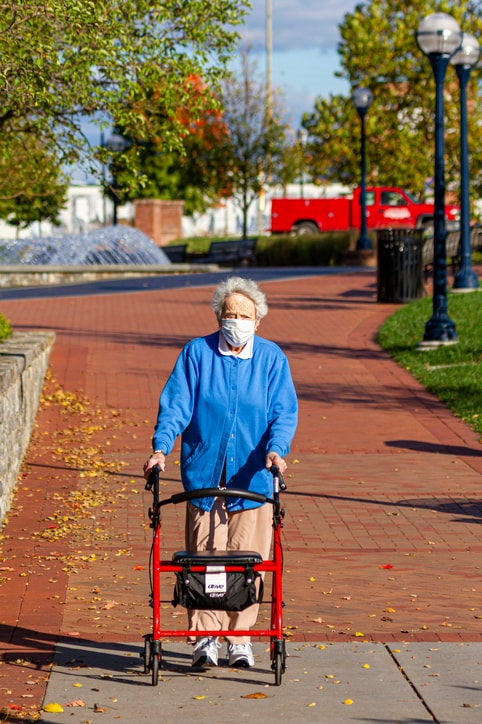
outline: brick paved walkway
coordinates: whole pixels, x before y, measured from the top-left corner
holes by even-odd
[[[375,275],[364,272],[265,282],[270,309],[259,333],[278,342],[288,354],[300,402],[300,425],[289,461],[285,532],[285,620],[288,636],[297,641],[481,641],[482,609],[480,580],[482,451],[478,437],[385,355],[375,344],[376,331],[395,306],[376,304]],[[150,628],[148,597],[148,554],[151,534],[145,514],[150,501],[139,472],[148,453],[159,391],[182,345],[193,336],[212,332],[215,323],[209,305],[213,286],[75,298],[2,301],[1,310],[17,329],[53,329],[58,335],[51,359],[51,375],[13,507],[4,531],[0,564],[0,628],[7,652],[0,666],[0,708],[11,701],[40,706],[54,644],[59,638],[136,643]],[[171,507],[164,528],[170,551],[182,546],[182,511]],[[163,490],[168,494],[180,488],[176,452],[170,456]],[[179,629],[183,613],[165,605],[166,620]]]

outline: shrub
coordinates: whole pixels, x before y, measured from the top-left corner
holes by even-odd
[[[333,232],[324,234],[295,236],[291,235],[275,235],[268,237],[259,237],[256,252],[256,263],[260,266],[334,266],[343,264],[343,252],[349,248],[350,243],[349,234],[344,232]]]
[[[8,320],[0,313],[0,342],[9,337],[12,333],[12,328]]]

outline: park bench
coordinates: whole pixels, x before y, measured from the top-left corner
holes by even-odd
[[[449,231],[446,236],[446,256],[450,261],[453,274],[456,273],[460,258],[460,231]],[[422,257],[425,281],[427,281],[431,272],[433,272],[434,250],[434,242],[433,235],[432,235],[426,239],[423,246]]]
[[[446,255],[451,264],[453,274],[457,273],[461,260],[460,231],[449,231],[446,237]],[[426,240],[423,249],[423,255],[424,271],[426,278],[433,269],[433,236]],[[471,229],[470,235],[471,237],[471,251],[482,251],[482,226],[474,225]]]
[[[471,234],[471,245],[472,251],[482,251],[482,226],[477,225],[477,226],[472,227]]]
[[[172,263],[185,263],[187,260],[187,244],[178,244],[180,245],[163,246],[162,250],[168,258]]]
[[[222,265],[243,266],[253,265],[255,262],[255,254],[257,241],[257,237],[238,240],[227,240],[212,242],[207,253],[197,256],[191,260],[194,262],[209,263]]]

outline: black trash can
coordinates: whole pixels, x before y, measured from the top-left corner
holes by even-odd
[[[392,303],[404,303],[418,299],[424,296],[423,270],[423,255],[424,231],[420,229],[384,229],[377,232],[377,298],[379,302]]]

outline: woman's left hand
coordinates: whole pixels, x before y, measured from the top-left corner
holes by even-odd
[[[285,472],[287,468],[287,463],[278,453],[274,452],[268,452],[266,459],[266,468],[269,469],[273,464],[276,465],[281,473]]]

